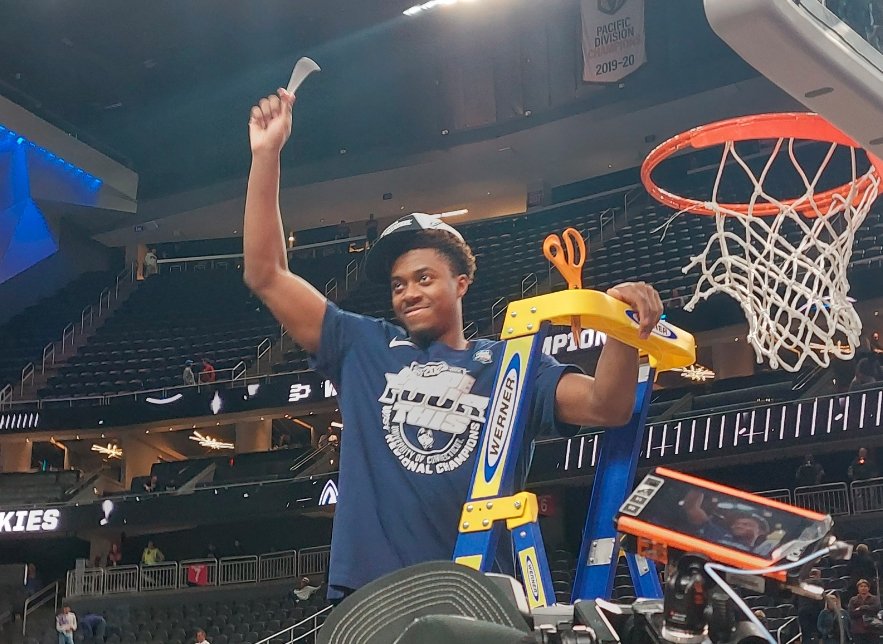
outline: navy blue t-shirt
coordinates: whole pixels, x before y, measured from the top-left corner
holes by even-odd
[[[422,349],[408,340],[404,330],[386,321],[346,312],[329,302],[324,317],[318,354],[310,358],[313,367],[335,383],[344,426],[341,443],[339,489],[333,529],[329,578],[329,596],[339,596],[341,589],[356,589],[387,573],[422,561],[451,559],[456,539],[458,520],[468,492],[503,342],[484,340],[471,341],[467,350],[455,350],[437,341]],[[573,434],[577,428],[556,423],[554,410],[556,385],[565,370],[577,370],[543,354],[537,375],[524,445],[541,433]]]

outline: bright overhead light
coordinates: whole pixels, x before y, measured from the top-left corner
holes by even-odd
[[[416,16],[423,12],[433,9],[437,7],[454,5],[466,1],[475,1],[473,0],[429,0],[426,2],[415,5],[403,11],[403,14],[407,16]]]
[[[113,443],[109,443],[105,446],[94,444],[91,447],[91,451],[94,451],[102,455],[112,458],[120,459],[123,454],[123,449]]]
[[[680,373],[681,377],[698,382],[704,382],[715,378],[715,373],[711,370],[697,363],[683,368],[676,368],[672,370]]]
[[[233,443],[225,442],[215,439],[207,435],[202,435],[199,431],[194,431],[190,437],[189,435],[189,440],[197,441],[200,446],[206,447],[214,450],[233,449],[236,447]]]

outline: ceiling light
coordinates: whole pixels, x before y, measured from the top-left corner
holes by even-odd
[[[109,442],[106,446],[95,444],[91,445],[91,450],[105,456],[118,459],[122,458],[123,452],[122,448]]]
[[[715,373],[711,370],[697,363],[686,367],[673,369],[673,371],[680,373],[681,377],[698,382],[704,382],[715,378]]]
[[[202,435],[199,431],[194,431],[191,436],[188,436],[189,440],[197,441],[200,446],[209,448],[214,450],[229,449],[234,449],[235,447],[234,443],[225,442],[215,439],[207,435]]]
[[[412,6],[402,12],[405,16],[415,16],[432,9],[443,6],[448,6],[456,4],[461,0],[429,0],[423,3]]]

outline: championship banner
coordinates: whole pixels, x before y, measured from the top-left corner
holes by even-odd
[[[644,15],[644,0],[581,0],[582,30],[582,43],[584,59],[583,80],[588,82],[607,83],[618,82],[646,62]]]

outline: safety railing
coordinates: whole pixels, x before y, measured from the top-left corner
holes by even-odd
[[[256,644],[293,644],[300,641],[314,641],[313,636],[317,632],[324,622],[325,618],[333,607],[327,606],[312,615],[303,619],[299,622],[255,643]],[[309,623],[306,631],[299,635],[295,635],[296,630],[302,628]]]
[[[466,340],[470,340],[475,337],[478,333],[478,326],[473,320],[465,325],[463,330],[464,336]]]
[[[293,550],[267,554],[260,556],[258,564],[258,577],[263,581],[269,581],[290,578],[294,578],[297,574],[297,551]]]
[[[179,571],[179,566],[178,562],[163,562],[150,565],[141,566],[140,587],[140,592],[171,590],[178,587]]]
[[[272,347],[272,341],[268,338],[264,338],[258,345],[256,351],[256,361],[255,365],[259,370],[262,358],[269,353]],[[270,360],[268,357],[268,363]]]
[[[508,305],[508,301],[506,297],[500,297],[492,304],[490,311],[492,328],[495,332],[497,328],[497,320],[503,316]]]
[[[293,550],[246,556],[228,557],[220,559],[208,558],[185,560],[178,562],[164,562],[152,565],[135,565],[104,568],[90,568],[68,571],[66,581],[66,597],[105,595],[172,590],[179,588],[251,584],[293,578],[303,575],[315,575],[323,573],[327,570],[329,555],[329,546],[304,550],[306,557],[302,560],[298,552]]]
[[[78,575],[76,570],[67,572],[65,595],[69,597],[81,595],[99,595],[104,594],[105,588],[104,580],[105,574],[104,569],[88,569],[82,570]]]
[[[105,288],[99,295],[98,308],[99,315],[102,314],[110,308],[111,300],[111,292],[109,288]]]
[[[76,328],[73,323],[69,323],[63,330],[61,341],[61,354],[64,355],[68,349],[73,347]]]
[[[775,630],[774,634],[778,644],[794,644],[800,640],[801,634],[797,617],[791,617]]]
[[[222,558],[219,563],[218,585],[222,585],[252,583],[257,583],[258,579],[258,556],[238,556],[232,557]]]
[[[85,332],[85,329],[92,326],[94,309],[92,305],[90,304],[83,309],[81,313],[81,320],[80,327],[81,333]]]
[[[110,308],[111,302],[119,299],[120,287],[128,281],[135,283],[135,263],[133,262],[116,276],[113,292],[109,286],[100,292],[98,302],[98,312],[96,313],[93,305],[89,305],[82,310],[79,325],[79,336],[84,334],[88,324],[88,328]],[[41,373],[45,374],[48,365],[55,365],[55,358],[56,344],[60,344],[61,355],[65,355],[68,350],[73,347],[77,336],[77,323],[75,321],[70,323],[64,328],[61,339],[57,342],[50,343],[44,347],[41,368]],[[33,384],[33,374],[36,366],[30,361],[23,369],[23,374],[20,391],[23,395],[25,387],[25,372],[30,379],[28,383]]]
[[[299,553],[298,558],[298,565],[299,575],[306,576],[321,574],[327,571],[330,558],[330,546],[322,546],[320,547],[302,549]]]
[[[797,487],[794,491],[794,505],[807,509],[822,513],[834,515],[850,514],[849,491],[845,482],[809,486]]]
[[[345,287],[347,292],[356,285],[359,275],[359,270],[360,262],[356,260],[352,260],[347,264],[345,274]]]
[[[326,282],[324,289],[324,294],[326,298],[332,301],[336,301],[338,294],[338,287],[336,278],[332,278]]]
[[[217,559],[211,558],[198,559],[186,560],[179,562],[179,576],[178,583],[181,588],[192,586],[214,586],[218,584],[218,569],[219,563]]]
[[[883,478],[874,478],[852,482],[850,486],[851,496],[853,504],[853,512],[857,514],[871,512],[878,512],[883,510]]]
[[[12,398],[13,389],[11,384],[6,384],[0,391],[0,409]]]
[[[55,343],[49,343],[44,347],[42,355],[42,360],[41,373],[45,373],[47,367],[55,364]]]
[[[538,280],[535,273],[530,273],[523,278],[521,282],[521,294],[522,298],[537,296],[537,288]]]
[[[20,394],[23,394],[26,384],[33,384],[34,380],[35,368],[33,363],[29,362],[22,370],[21,375]]]
[[[231,369],[231,382],[233,387],[237,386],[237,382],[240,381],[244,383],[244,379],[247,369],[246,365],[244,361],[241,361]]]
[[[777,489],[773,490],[755,492],[756,495],[773,500],[788,504],[793,504],[791,492],[789,489]]]
[[[60,595],[60,585],[58,581],[55,581],[30,596],[25,600],[22,612],[22,636],[27,634],[27,630],[28,619],[31,613],[50,602],[54,602],[54,609],[57,614]]]
[[[117,594],[122,593],[137,592],[139,588],[140,576],[140,567],[136,565],[129,565],[103,569],[104,577],[103,588],[101,594]],[[87,569],[87,573],[94,572]]]

